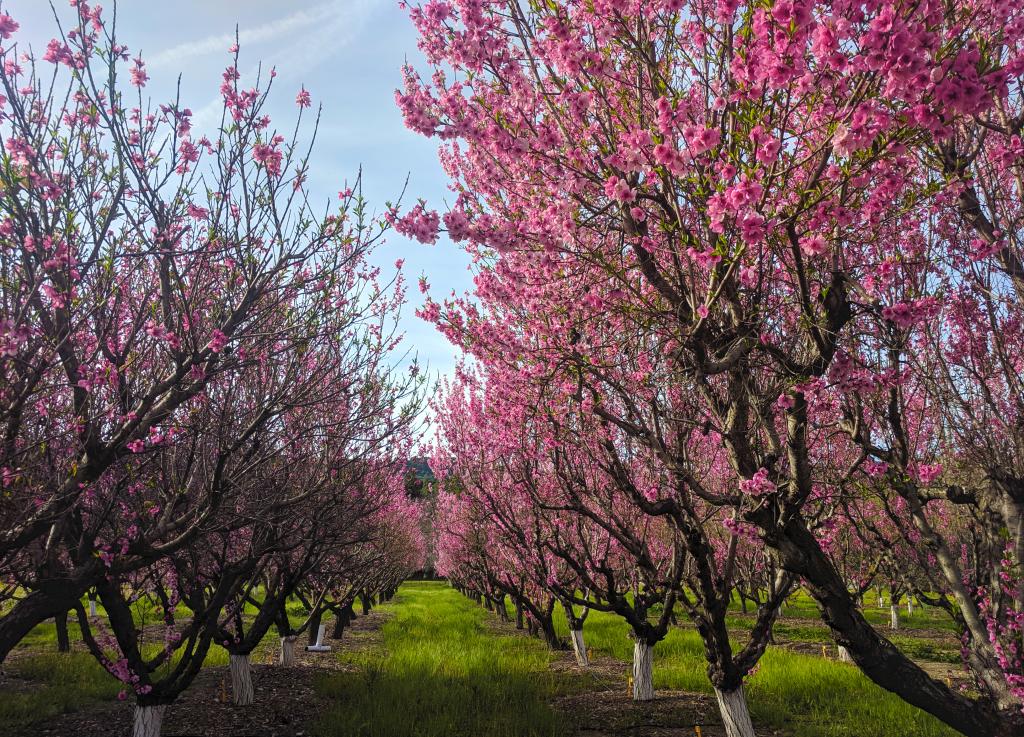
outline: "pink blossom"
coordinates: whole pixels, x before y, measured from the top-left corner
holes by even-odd
[[[801,252],[810,257],[814,257],[819,256],[825,253],[827,246],[825,238],[819,235],[814,235],[807,237],[801,238],[799,242]]]
[[[208,346],[213,353],[220,353],[224,348],[228,341],[228,337],[223,332],[218,329],[212,330],[212,336],[209,342]]]
[[[793,397],[788,394],[781,394],[776,401],[776,406],[782,410],[787,410],[795,406],[795,401]]]
[[[269,174],[273,176],[278,176],[281,172],[283,158],[283,154],[276,146],[269,144],[256,144],[253,149],[253,157],[254,161],[263,164]]]
[[[773,493],[776,489],[775,484],[768,479],[768,471],[764,468],[760,468],[751,478],[740,482],[740,487],[743,492],[755,496],[761,496]]]
[[[440,217],[436,211],[424,209],[424,203],[420,202],[406,215],[394,221],[395,228],[397,232],[425,244],[432,244],[436,243],[439,231]]]
[[[133,62],[133,66],[130,70],[130,77],[132,86],[139,88],[144,87],[149,78],[149,77],[145,70],[145,66],[141,57],[136,57]]]
[[[613,175],[607,179],[604,185],[604,192],[610,198],[622,202],[631,202],[635,200],[636,196],[635,192],[625,180]]]
[[[935,464],[918,464],[914,470],[920,484],[926,486],[931,484],[942,474],[943,467],[940,462]]]
[[[0,38],[5,40],[12,37],[13,33],[19,30],[20,26],[11,16],[5,13],[0,13]]]

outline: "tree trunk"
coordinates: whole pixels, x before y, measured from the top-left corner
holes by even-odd
[[[85,592],[86,586],[75,587],[70,585],[66,591],[34,591],[16,603],[13,608],[0,618],[0,663],[2,663],[7,655],[18,643],[22,641],[35,626],[72,608]]]
[[[365,616],[369,615],[371,610],[371,604],[369,595],[362,592],[359,596],[362,608],[362,614]]]
[[[715,687],[715,693],[727,737],[756,737],[750,716],[747,703],[742,685],[733,691],[722,691]]]
[[[319,608],[313,613],[309,624],[307,645],[311,646],[317,644],[317,636],[322,618],[323,612]]]
[[[541,632],[548,647],[552,650],[558,650],[562,648],[562,643],[558,637],[554,627],[553,620],[549,617],[547,620],[541,623]]]
[[[515,613],[516,629],[521,630],[524,628],[523,613],[523,608],[521,600],[517,598],[515,602]]]
[[[589,664],[584,640],[583,629],[572,629],[570,632],[572,646],[578,666],[588,668]]]
[[[653,648],[647,641],[637,638],[634,647],[633,672],[633,701],[648,701],[653,700],[655,696],[653,684]]]
[[[792,519],[780,529],[773,518],[756,521],[767,533],[765,540],[785,569],[803,578],[806,590],[818,603],[823,621],[830,628],[837,643],[849,649],[849,654],[867,677],[880,686],[895,693],[909,703],[931,714],[968,737],[995,737],[1002,734],[1012,734],[1022,720],[1019,714],[1003,716],[983,702],[972,700],[932,677],[874,629],[855,606],[845,583],[808,529],[798,520]]]
[[[295,655],[295,644],[297,637],[293,635],[280,638],[281,646],[279,664],[290,668],[296,664]]]
[[[907,608],[907,616],[910,617],[913,615],[913,603],[911,598],[908,594],[906,606]]]
[[[95,619],[98,615],[97,609],[97,605],[95,595],[90,594],[88,600],[89,606],[88,610],[90,619]]]
[[[232,653],[230,657],[230,670],[232,686],[233,703],[237,706],[250,706],[254,700],[254,691],[250,661],[248,654],[241,655]]]
[[[58,652],[65,653],[70,652],[70,643],[68,629],[68,611],[56,614],[55,618],[57,646]]]
[[[894,631],[899,630],[899,611],[897,606],[894,602],[890,606],[890,629]]]
[[[346,624],[343,612],[339,612],[335,614],[335,619],[331,637],[335,640],[340,640],[343,636],[343,632]]]
[[[134,712],[134,717],[132,737],[160,737],[166,705],[161,704],[159,705],[136,705]]]

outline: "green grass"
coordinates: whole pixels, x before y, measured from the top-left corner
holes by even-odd
[[[394,615],[382,628],[383,646],[337,654],[351,669],[317,677],[316,688],[329,705],[315,727],[320,737],[353,736],[480,737],[545,737],[572,733],[572,724],[548,705],[556,695],[594,688],[595,679],[556,673],[549,668],[552,656],[538,639],[500,633],[488,625],[495,617],[439,582],[408,582],[393,601],[380,607]],[[779,648],[770,648],[746,687],[755,722],[794,737],[952,737],[955,733],[871,683],[855,667]],[[0,692],[0,733],[17,734],[19,727],[115,697],[122,687],[86,653],[57,654],[53,621],[37,626],[18,647],[30,652],[8,662],[7,670],[32,686]],[[702,642],[681,617],[681,626],[672,628],[667,638],[655,647],[655,688],[710,693]],[[623,690],[633,652],[628,625],[615,615],[593,611],[583,627],[588,647],[621,661]],[[801,592],[792,598],[776,631],[781,641],[832,643],[828,629],[819,622],[813,602]],[[958,651],[943,638],[917,636],[911,631],[901,631],[890,638],[911,657],[952,663],[959,662]],[[942,614],[918,607],[913,618],[902,617],[906,627],[949,630]],[[739,641],[747,638],[752,618],[740,614],[738,604],[728,620]],[[214,644],[204,665],[226,665],[228,653]],[[258,662],[277,645],[273,630],[254,657]],[[884,627],[888,622],[888,610],[868,610],[869,619]],[[288,612],[296,623],[305,617],[301,604],[289,601]],[[555,623],[561,637],[569,637],[564,615],[559,609]],[[73,617],[68,628],[72,644],[81,640]]]
[[[916,659],[960,665],[962,661],[960,650],[955,640],[943,641],[930,640],[894,633],[890,633],[886,636],[903,652],[912,658]]]
[[[124,686],[104,670],[89,653],[79,650],[82,639],[76,616],[72,613],[68,619],[69,641],[76,650],[70,653],[57,653],[56,627],[52,619],[38,625],[15,647],[19,653],[5,664],[8,674],[25,679],[24,688],[0,690],[0,734],[17,734],[12,729],[48,719],[62,713],[78,711],[96,702],[114,700]],[[220,644],[212,643],[203,662],[204,667],[228,666],[229,654]],[[264,662],[277,647],[277,632],[272,628],[253,655],[254,662]],[[307,613],[298,601],[289,601],[287,608],[293,626],[303,622]],[[140,623],[157,621],[152,608],[140,602],[135,605],[134,614]],[[158,642],[150,642],[143,646],[144,655],[154,656],[163,646]],[[178,616],[188,616],[188,610],[180,605]],[[252,617],[255,610],[250,605],[245,612]]]
[[[854,666],[826,660],[822,658],[770,648],[762,658],[760,670],[749,680],[748,693],[752,714],[757,721],[785,728],[797,737],[887,737],[896,734],[906,737],[953,737],[958,734],[935,719],[874,684]]]
[[[943,611],[934,607],[914,606],[914,614],[907,616],[904,598],[899,605],[901,626],[918,629],[933,629],[956,633],[956,623]],[[789,597],[782,611],[783,618],[796,618],[814,620],[820,620],[819,610],[813,599],[805,592],[801,590]],[[871,590],[864,598],[863,614],[869,623],[882,630],[887,630],[889,625],[889,593],[885,595],[886,606],[878,608],[876,591]],[[738,613],[740,609],[738,599],[730,609]]]
[[[889,737],[895,733],[905,737],[952,737],[957,734],[926,714],[872,683],[856,667],[770,646],[746,688],[750,707],[755,722],[784,730],[796,737]],[[707,677],[702,643],[696,632],[683,626],[672,628],[666,638],[654,648],[654,676],[655,688],[713,693]],[[596,652],[607,654],[624,661],[623,679],[633,654],[628,624],[615,615],[592,610],[584,626],[585,643]],[[560,634],[567,635],[567,624],[562,616],[555,624]]]
[[[76,711],[95,701],[115,699],[123,685],[107,673],[88,653],[57,653],[53,652],[19,659],[5,666],[9,674],[33,681],[31,689],[0,691],[0,724],[8,730],[67,712]],[[17,732],[5,731],[10,735]]]
[[[543,737],[569,734],[569,724],[547,704],[553,696],[574,687],[548,668],[552,656],[541,642],[524,636],[498,634],[486,625],[489,614],[440,582],[408,582],[401,587],[394,601],[380,607],[394,614],[382,627],[383,651],[377,647],[361,653],[342,653],[341,658],[358,667],[355,671],[319,677],[315,688],[331,704],[316,724],[316,732],[324,737],[344,736],[375,737]]]

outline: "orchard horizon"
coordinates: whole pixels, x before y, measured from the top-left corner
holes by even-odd
[[[270,20],[167,44],[152,63],[132,45],[120,10],[76,0],[28,28],[9,3],[0,3],[0,419],[0,663],[55,625],[59,652],[87,654],[133,704],[132,737],[158,737],[183,692],[204,688],[223,651],[234,724],[260,711],[256,654],[275,647],[279,666],[304,678],[336,659],[366,676],[369,693],[331,707],[376,710],[391,696],[372,692],[378,678],[404,693],[416,667],[471,680],[456,662],[413,666],[432,644],[395,639],[404,656],[349,653],[342,634],[413,575],[439,575],[506,624],[541,638],[554,662],[566,650],[581,684],[593,670],[592,634],[607,657],[613,624],[632,652],[628,682],[633,712],[653,715],[683,632],[693,648],[683,695],[714,694],[713,728],[729,737],[753,737],[812,711],[791,680],[774,681],[770,709],[760,673],[813,666],[785,656],[789,608],[814,602],[825,660],[831,643],[856,700],[875,690],[922,734],[1010,737],[1024,728],[1024,9],[1003,1],[736,0],[438,0],[396,4],[401,44],[370,49],[358,30],[381,22],[375,1],[316,3]],[[347,113],[402,123],[437,155],[405,161],[406,141],[384,153],[386,171],[416,163],[391,195],[363,186],[375,173],[337,152],[374,150],[312,82],[282,71],[305,56],[313,76],[333,43],[396,59],[390,84],[373,76],[350,83],[381,107]],[[188,56],[221,55],[216,102],[199,105],[155,76]],[[527,718],[500,723],[513,734],[574,733],[550,691],[504,684],[520,693]],[[412,589],[379,612],[446,639],[446,629],[414,624],[430,590]],[[958,649],[943,677],[921,641],[946,642]],[[289,52],[264,65],[248,48],[287,39]],[[435,382],[420,355],[456,357]],[[933,629],[902,632],[916,607]],[[471,282],[454,281],[447,270],[469,264]],[[445,598],[454,625],[468,620]],[[480,703],[497,704],[490,679]]]

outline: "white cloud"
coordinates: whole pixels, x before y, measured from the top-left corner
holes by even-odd
[[[243,80],[254,80],[258,65],[262,67],[265,82],[267,70],[276,66],[279,75],[277,85],[284,80],[306,79],[313,70],[350,45],[365,28],[374,11],[382,5],[382,0],[332,0],[293,13],[277,20],[251,28],[239,28]],[[234,41],[234,33],[215,35],[172,47],[147,58],[147,66],[152,69],[181,64],[182,60],[215,53],[223,55]],[[223,104],[219,95],[197,110],[192,121],[201,128],[211,127],[219,121]],[[244,65],[253,59],[251,66]]]
[[[274,54],[275,59],[308,63],[322,60],[325,53],[329,53],[331,45],[337,48],[349,43],[357,30],[361,29],[375,7],[380,4],[378,0],[335,0],[299,10],[279,19],[254,27],[239,27],[238,36],[242,49],[289,36],[286,48]],[[215,53],[224,54],[235,40],[235,34],[230,32],[210,36],[171,47],[146,58],[147,66],[152,69],[181,66],[182,60]]]

